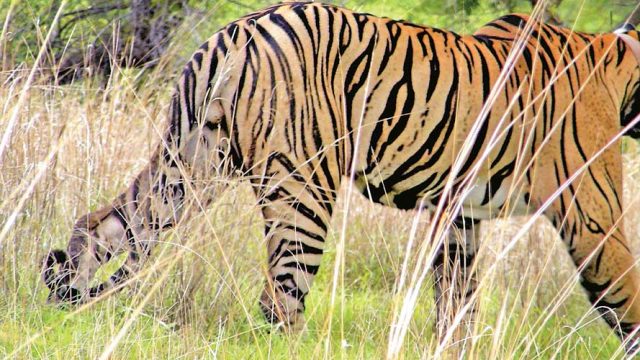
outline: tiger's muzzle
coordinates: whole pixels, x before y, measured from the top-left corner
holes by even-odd
[[[77,304],[81,302],[83,297],[83,292],[69,285],[71,279],[72,279],[75,272],[67,254],[64,250],[55,249],[49,252],[43,261],[42,278],[45,284],[50,290],[47,300],[50,303],[64,303]],[[55,268],[58,267],[57,273]]]

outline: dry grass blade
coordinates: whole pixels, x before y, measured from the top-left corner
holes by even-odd
[[[41,46],[33,66],[24,84],[19,97],[15,105],[11,116],[9,119],[1,140],[0,141],[0,169],[3,164],[4,151],[7,149],[12,136],[14,128],[20,115],[20,111],[22,110],[22,106],[28,95],[31,86],[39,69],[39,65],[42,59],[46,54],[51,36],[53,35],[55,26],[51,26],[43,43]],[[63,10],[68,0],[63,0],[60,4],[54,19],[52,23],[56,24],[59,20]],[[4,28],[3,30],[3,38],[4,36]]]

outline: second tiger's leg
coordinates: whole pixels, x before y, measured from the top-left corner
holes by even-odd
[[[461,218],[450,230],[448,237],[439,249],[433,265],[435,281],[436,323],[436,328],[439,340],[442,341],[446,339],[448,332],[452,332],[452,340],[456,342],[465,342],[472,333],[473,321],[476,311],[476,303],[474,296],[477,289],[477,279],[474,265],[479,239],[480,222],[476,220],[465,218]]]
[[[268,253],[268,276],[265,289],[260,299],[260,306],[267,320],[273,323],[282,322],[287,330],[295,331],[304,328],[305,297],[309,292],[315,276],[320,266],[328,224],[330,220],[335,198],[334,191],[320,188],[314,185],[296,180],[285,180],[263,194],[261,200],[262,210],[266,225],[266,242]]]

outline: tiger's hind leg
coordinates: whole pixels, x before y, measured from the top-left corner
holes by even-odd
[[[294,175],[288,175],[294,179],[276,181],[276,186],[264,192],[259,191],[261,205],[266,227],[266,242],[268,253],[268,270],[266,286],[260,299],[260,306],[267,320],[273,323],[283,323],[286,331],[300,331],[305,325],[304,313],[305,300],[320,266],[328,224],[330,220],[335,199],[335,191],[319,187],[312,182],[303,182]]]
[[[436,330],[440,341],[446,341],[448,332],[451,332],[451,340],[459,345],[458,349],[464,349],[467,341],[472,334],[473,322],[476,311],[476,303],[474,296],[477,289],[477,279],[474,264],[475,257],[479,240],[479,232],[480,226],[479,221],[467,218],[460,218],[451,228],[448,236],[438,250],[433,266],[435,280]]]

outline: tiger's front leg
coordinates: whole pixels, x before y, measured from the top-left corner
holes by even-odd
[[[313,182],[303,182],[291,179],[282,181],[275,187],[263,193],[260,201],[263,207],[262,211],[266,225],[266,242],[268,253],[268,266],[266,286],[260,298],[260,306],[267,320],[273,323],[283,323],[286,330],[295,332],[304,328],[305,322],[304,315],[305,301],[321,262],[327,231],[327,227],[331,217],[335,194],[313,185]]]

